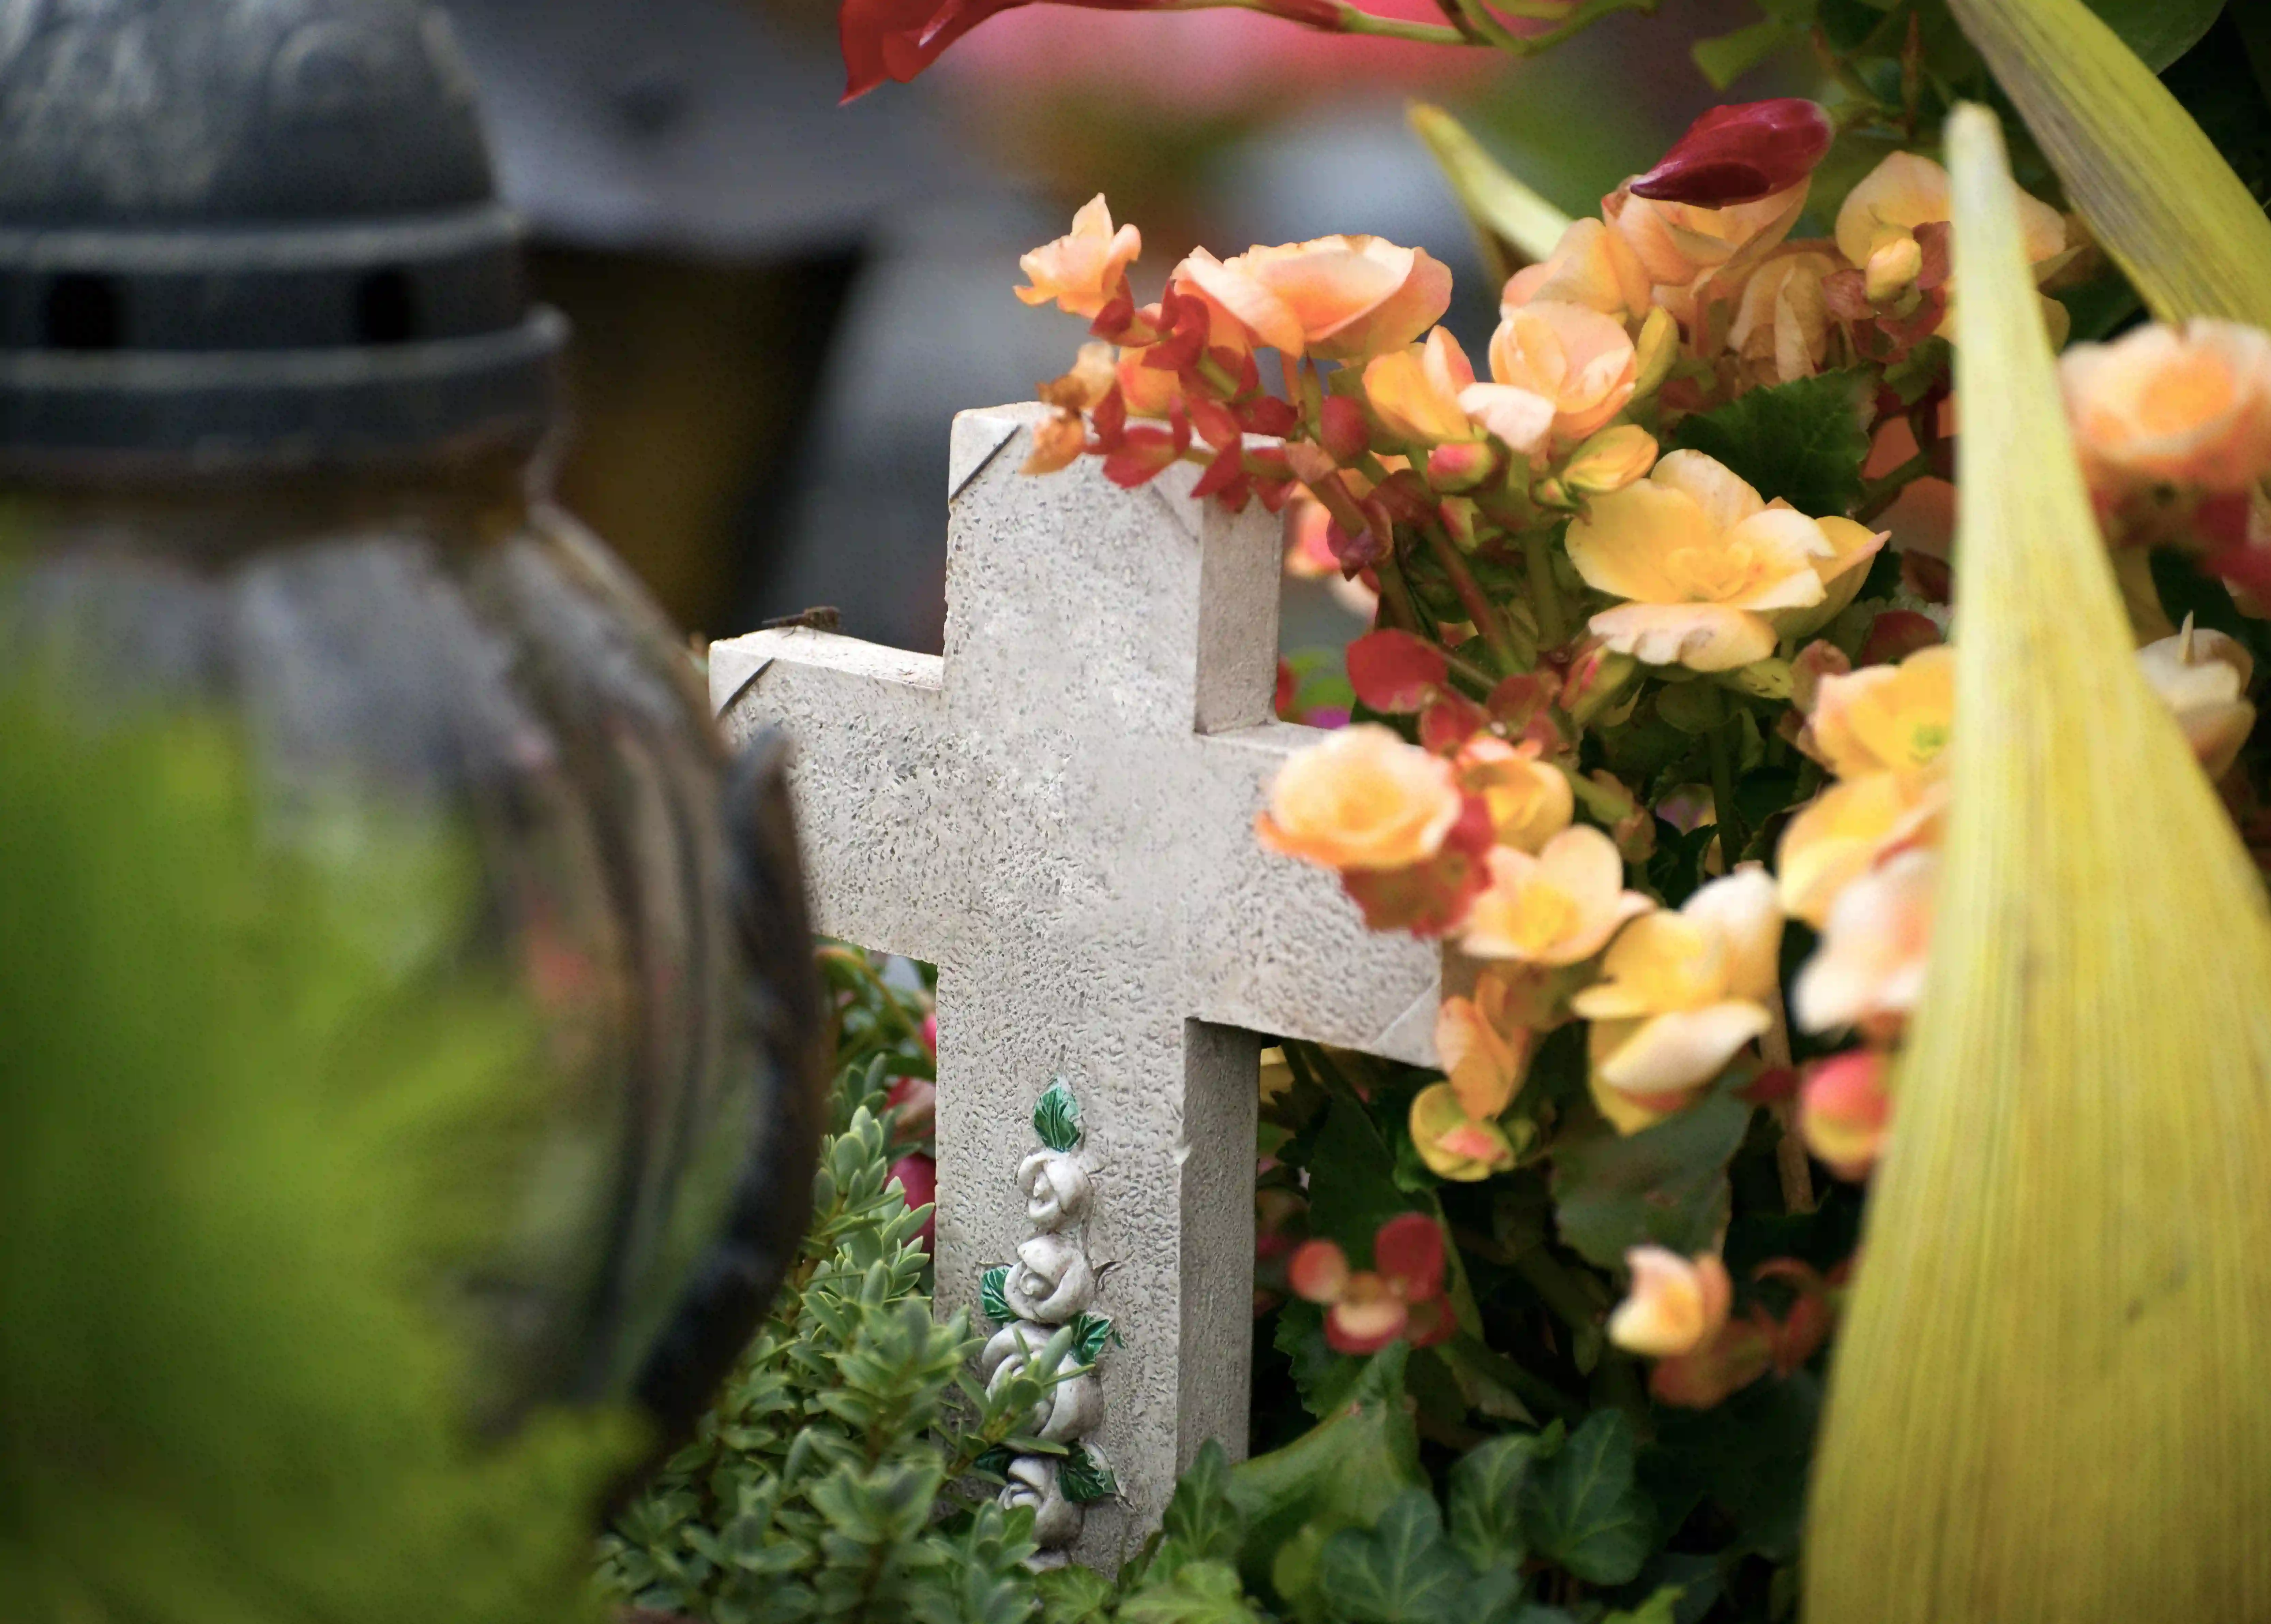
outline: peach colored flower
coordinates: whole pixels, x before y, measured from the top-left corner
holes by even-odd
[[[1800,1027],[1817,1034],[1854,1026],[1875,1041],[1890,1041],[1913,1010],[1922,989],[1928,958],[1940,859],[1935,850],[1922,849],[1900,852],[1844,886],[1829,911],[1819,946],[1792,983],[1791,1013]]]
[[[1741,1048],[1772,1026],[1769,1006],[1778,990],[1777,960],[1783,925],[1772,881],[1756,863],[1701,886],[1679,912],[1659,911],[1636,920],[1619,934],[1602,962],[1603,981],[1577,993],[1570,1003],[1575,1012],[1595,1023],[1590,1036],[1596,1101],[1620,1131],[1630,1132],[1676,1109],[1721,1072]]]
[[[1448,305],[1450,271],[1421,249],[1401,248],[1372,235],[1340,235],[1277,247],[1256,247],[1225,262],[1203,249],[1196,250],[1174,272],[1179,282],[1188,282],[1242,323],[1260,342],[1290,355],[1356,361],[1411,344],[1438,320]]]
[[[1880,303],[1899,298],[1915,283],[1924,267],[1925,253],[1917,234],[1920,226],[1947,222],[1951,217],[1949,182],[1946,170],[1930,158],[1898,151],[1888,156],[1849,193],[1840,208],[1834,232],[1838,248],[1848,261],[1863,270],[1867,298]],[[2048,274],[2066,252],[2068,238],[2064,219],[2055,210],[2014,186],[2024,251],[2039,275]]]
[[[1654,907],[1647,897],[1623,888],[1624,864],[1610,837],[1588,825],[1569,827],[1546,842],[1536,856],[1500,845],[1488,853],[1489,885],[1474,901],[1460,945],[1477,958],[1515,960],[1547,967],[1574,965],[1599,953],[1621,924]]]
[[[1732,1284],[1723,1261],[1715,1254],[1704,1254],[1692,1261],[1660,1246],[1644,1245],[1629,1249],[1624,1256],[1632,1282],[1625,1298],[1611,1314],[1606,1327],[1609,1340],[1617,1347],[1649,1358],[1671,1358],[1692,1353],[1709,1340],[1726,1324],[1732,1304]]]
[[[1836,900],[1846,886],[1881,860],[1908,848],[1930,845],[1937,840],[1947,798],[1947,780],[1941,770],[1907,773],[1874,773],[1828,787],[1791,819],[1780,838],[1776,856],[1779,893],[1784,912],[1821,930]]]
[[[2228,771],[2252,731],[2257,709],[2244,695],[2253,671],[2252,656],[2238,641],[2222,632],[2194,627],[2190,619],[2176,635],[2150,643],[2136,651],[2141,671],[2175,716],[2210,779],[2220,779]]]
[[[1514,1167],[1517,1150],[1500,1124],[1485,1117],[1471,1115],[1450,1082],[1433,1084],[1414,1096],[1408,1115],[1408,1130],[1421,1161],[1438,1176],[1456,1182],[1477,1182]]]
[[[1460,392],[1459,404],[1517,452],[1535,457],[1550,444],[1571,446],[1605,426],[1634,396],[1637,377],[1634,344],[1619,322],[1586,307],[1539,300],[1518,308],[1502,320],[1491,342],[1489,358],[1493,382],[1470,386]]]
[[[2115,492],[2163,484],[2223,491],[2244,491],[2271,471],[2271,335],[2238,323],[2198,317],[2177,326],[2156,323],[2136,329],[2110,344],[2075,344],[2060,357],[2060,380],[2079,453],[2093,486]]]
[[[1634,424],[1622,424],[1605,429],[1583,443],[1573,453],[1560,477],[1565,490],[1579,495],[1598,496],[1619,490],[1647,476],[1658,458],[1658,444],[1655,438]]]
[[[1054,301],[1065,312],[1092,319],[1116,293],[1127,266],[1141,254],[1141,234],[1132,223],[1114,229],[1105,197],[1100,193],[1076,212],[1069,234],[1021,256],[1020,267],[1032,285],[1014,289],[1018,298],[1030,306]]]
[[[1539,983],[1511,967],[1495,964],[1483,968],[1471,996],[1448,996],[1440,1004],[1434,1034],[1438,1057],[1460,1104],[1468,1115],[1478,1119],[1494,1118],[1504,1111],[1520,1088],[1540,1029],[1551,1020],[1551,1012]]]
[[[1269,810],[1257,818],[1257,834],[1264,845],[1278,852],[1340,870],[1389,870],[1407,867],[1434,856],[1463,807],[1449,762],[1405,742],[1384,725],[1366,723],[1339,729],[1324,740],[1289,758],[1275,776]]]
[[[1810,180],[1750,203],[1718,208],[1643,199],[1622,189],[1603,201],[1603,217],[1634,251],[1653,284],[1653,299],[1694,334],[1701,308],[1717,294],[1719,285],[1731,281],[1783,241],[1804,209]]]
[[[1835,559],[1838,550],[1821,523],[1779,502],[1770,505],[1723,464],[1698,451],[1680,450],[1662,457],[1646,480],[1593,500],[1586,515],[1572,522],[1566,538],[1569,558],[1588,584],[1628,602],[1593,616],[1590,627],[1612,649],[1652,664],[1680,664],[1699,671],[1731,670],[1772,656],[1778,636],[1766,612],[1818,604],[1826,594],[1816,561]]]
[[[1881,1153],[1890,1119],[1889,1063],[1883,1052],[1865,1049],[1842,1054],[1812,1067],[1800,1091],[1798,1116],[1799,1132],[1808,1150],[1841,1178],[1855,1182],[1865,1178]]]
[[[1132,347],[1121,351],[1115,374],[1126,407],[1132,417],[1166,419],[1181,403],[1180,383],[1175,371],[1145,365],[1146,348]]]
[[[1807,724],[1813,753],[1840,778],[1852,779],[1880,772],[1917,770],[1938,761],[1952,733],[1955,692],[1955,653],[1951,645],[1937,644],[1915,651],[1896,665],[1875,665],[1820,679]]]
[[[1568,779],[1560,769],[1540,761],[1541,747],[1533,740],[1515,745],[1483,733],[1463,746],[1455,762],[1462,789],[1482,797],[1488,807],[1497,842],[1529,853],[1538,853],[1548,841],[1569,827],[1574,812],[1574,793]]]
[[[1651,284],[1648,271],[1626,238],[1597,219],[1573,219],[1546,260],[1514,273],[1502,290],[1501,315],[1511,315],[1517,308],[1538,300],[1582,306],[1626,323],[1646,315],[1650,308]]]
[[[1431,444],[1476,439],[1479,433],[1459,405],[1459,394],[1476,381],[1471,364],[1456,337],[1447,329],[1437,327],[1423,344],[1393,350],[1372,359],[1363,369],[1365,398],[1391,434],[1405,440]]]
[[[1746,279],[1727,337],[1727,346],[1742,362],[1746,377],[1753,383],[1772,385],[1816,374],[1828,358],[1832,324],[1822,283],[1843,267],[1833,255],[1810,245],[1792,245],[1766,258]]]

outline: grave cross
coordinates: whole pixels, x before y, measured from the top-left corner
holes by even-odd
[[[952,430],[945,656],[921,656],[807,628],[763,632],[711,647],[711,693],[730,737],[778,724],[797,748],[793,779],[821,931],[939,965],[937,1301],[976,1309],[983,1269],[1014,1259],[1031,1228],[1011,1179],[1031,1145],[1034,1101],[1059,1074],[1077,1092],[1095,1187],[1086,1245],[1101,1279],[1098,1305],[1125,1339],[1104,1359],[1102,1442],[1124,1497],[1121,1507],[1092,1506],[1076,1554],[1108,1566],[1156,1524],[1176,1475],[1210,1436],[1244,1453],[1251,1349],[1258,1032],[1314,1040],[1423,1064],[1430,1060],[1438,959],[1418,941],[1367,933],[1331,875],[1261,850],[1251,826],[1278,764],[1319,733],[1273,720],[1280,558],[1275,521],[1192,500],[1188,464],[1132,493],[1111,486],[1091,458],[1046,478],[1019,474],[1043,407],[964,412]]]

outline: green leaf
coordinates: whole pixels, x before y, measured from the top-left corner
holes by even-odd
[[[1869,382],[1866,373],[1855,368],[1752,390],[1726,406],[1683,419],[1672,436],[1678,448],[1700,451],[1718,460],[1755,487],[1762,499],[1783,498],[1807,516],[1843,515],[1861,493],[1863,466],[1871,448],[1860,416]]]
[[[1595,1412],[1546,1462],[1530,1473],[1523,1487],[1521,1505],[1525,1532],[1533,1554],[1555,1562],[1588,1583],[1620,1584],[1633,1579],[1654,1546],[1658,1533],[1652,1503],[1634,1481],[1635,1442],[1631,1420],[1621,1410]]]
[[[1247,1604],[1237,1571],[1226,1561],[1211,1560],[1187,1563],[1160,1582],[1150,1580],[1121,1604],[1117,1617],[1121,1624],[1260,1624],[1260,1617]]]
[[[1031,1120],[1037,1135],[1047,1148],[1061,1153],[1070,1153],[1081,1144],[1080,1107],[1066,1079],[1061,1077],[1053,1081],[1036,1104]]]
[[[1821,1400],[1819,1382],[1802,1371],[1786,1379],[1757,1382],[1710,1409],[1660,1411],[1657,1435],[1649,1457],[1651,1484],[1668,1474],[1698,1488],[1735,1526],[1730,1553],[1755,1551],[1778,1561],[1795,1558]]]
[[[1369,1531],[1350,1527],[1334,1534],[1324,1547],[1318,1568],[1321,1593],[1334,1616],[1352,1624],[1451,1624],[1471,1576],[1442,1534],[1441,1516],[1431,1492],[1416,1487],[1396,1497]]]
[[[1479,1570],[1500,1564],[1519,1568],[1528,1554],[1521,1517],[1521,1494],[1532,1467],[1545,1450],[1538,1435],[1513,1434],[1494,1438],[1472,1450],[1452,1467],[1448,1479],[1449,1531],[1453,1545]]]
[[[1370,1257],[1374,1236],[1381,1224],[1413,1208],[1412,1198],[1396,1187],[1392,1175],[1396,1157],[1363,1106],[1348,1097],[1335,1097],[1308,1161],[1312,1233],[1339,1243],[1353,1266],[1361,1267]]]
[[[1007,1303],[1005,1288],[1009,1265],[996,1265],[985,1271],[981,1276],[980,1298],[983,1313],[998,1327],[1010,1324],[1016,1317]]]
[[[1322,1419],[1344,1401],[1364,1371],[1364,1361],[1335,1353],[1324,1339],[1322,1307],[1296,1299],[1287,1301],[1279,1311],[1273,1345],[1290,1360],[1293,1379],[1303,1405],[1312,1416]]]
[[[1059,1484],[1068,1500],[1083,1504],[1111,1498],[1118,1493],[1116,1479],[1100,1452],[1076,1442],[1071,1446],[1059,1469]]]
[[[2088,0],[2089,5],[2156,74],[2169,66],[2200,40],[2224,8],[2225,0]],[[2242,0],[2242,11],[2261,0]]]
[[[1210,1438],[1176,1486],[1163,1517],[1163,1555],[1167,1546],[1173,1547],[1180,1561],[1235,1558],[1244,1532],[1244,1519],[1230,1492],[1231,1469],[1220,1442]]]
[[[1677,1605],[1686,1593],[1686,1586],[1673,1584],[1658,1587],[1639,1608],[1612,1613],[1602,1624],[1675,1624]]]
[[[1083,1366],[1092,1366],[1096,1364],[1107,1343],[1125,1346],[1109,1317],[1086,1313],[1075,1316],[1070,1362]]]
[[[1742,1143],[1754,1108],[1721,1092],[1640,1132],[1625,1137],[1604,1122],[1575,1136],[1556,1155],[1552,1185],[1560,1233],[1565,1242],[1600,1268],[1620,1269],[1625,1250],[1642,1243],[1657,1243],[1687,1256],[1709,1249],[1726,1220],[1731,1202],[1726,1167]]]
[[[995,1445],[980,1453],[972,1463],[972,1471],[1004,1480],[1009,1465],[1015,1458],[1015,1453],[1005,1445]]]
[[[1113,1583],[1102,1574],[1080,1565],[1069,1565],[1036,1575],[1035,1588],[1041,1604],[1040,1624],[1108,1624]]]

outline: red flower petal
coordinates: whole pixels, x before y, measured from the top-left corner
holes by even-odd
[[[1716,108],[1699,117],[1650,171],[1629,183],[1633,195],[1655,200],[1718,207],[1753,201],[1789,188],[1806,178],[1828,151],[1835,130],[1826,110],[1808,100],[1787,98]]]
[[[1411,633],[1392,628],[1375,631],[1355,640],[1346,649],[1346,666],[1349,680],[1359,701],[1381,714],[1404,714],[1419,710],[1448,680],[1448,661],[1443,650]]]
[[[1307,1301],[1322,1303],[1336,1302],[1344,1292],[1351,1274],[1345,1257],[1339,1247],[1329,1240],[1314,1239],[1304,1242],[1294,1253],[1288,1265],[1288,1279],[1292,1290]]]
[[[1422,1302],[1441,1294],[1445,1261],[1441,1231],[1433,1218],[1423,1213],[1407,1212],[1388,1220],[1376,1231],[1374,1248],[1375,1269],[1387,1278],[1398,1296],[1407,1302]]]

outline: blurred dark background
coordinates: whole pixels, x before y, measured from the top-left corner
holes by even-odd
[[[1715,100],[1784,93],[1795,64],[1768,63],[1722,98],[1687,59],[1686,43],[1756,20],[1752,0],[1664,0],[1657,17],[1618,16],[1538,60],[1316,34],[1240,10],[1132,16],[1036,4],[987,22],[921,80],[838,107],[842,80],[830,0],[446,0],[480,77],[505,195],[530,220],[539,291],[573,318],[572,435],[562,449],[565,498],[625,555],[681,625],[716,638],[820,604],[839,606],[848,633],[934,651],[942,635],[947,432],[955,411],[1024,399],[1070,360],[1083,323],[1013,299],[1018,254],[1064,230],[1071,211],[1099,189],[1145,233],[1139,293],[1200,241],[1226,256],[1251,244],[1366,230],[1425,248],[1453,266],[1460,293],[1450,322],[1479,353],[1497,302],[1449,195],[1403,120],[1407,98],[1444,101],[1531,184],[1571,212],[1587,211]],[[1319,584],[1290,586],[1286,645],[1335,641],[1357,624]],[[1376,0],[1371,9],[1433,19],[1431,0]]]

